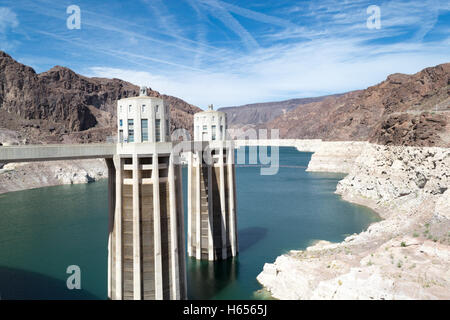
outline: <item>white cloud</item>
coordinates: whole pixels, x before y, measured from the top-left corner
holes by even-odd
[[[201,107],[213,103],[218,106],[238,105],[248,103],[311,96],[362,89],[383,80],[388,75],[395,72],[412,73],[426,67],[450,61],[449,38],[433,43],[422,40],[433,29],[442,10],[448,10],[448,4],[444,0],[432,3],[420,1],[380,1],[382,25],[381,30],[370,30],[366,28],[366,13],[367,1],[312,1],[293,10],[291,5],[274,9],[270,16],[219,0],[187,0],[196,18],[191,19],[194,25],[181,29],[177,14],[157,5],[161,14],[161,29],[151,25],[139,25],[142,21],[129,22],[107,16],[108,13],[85,12],[83,26],[89,30],[89,37],[74,41],[66,35],[41,31],[33,31],[64,42],[69,46],[81,47],[95,57],[108,57],[113,59],[114,69],[109,65],[83,66],[89,76],[114,77],[123,79],[139,85],[147,85],[160,92],[176,96]],[[224,28],[238,35],[238,40],[222,39],[216,34]],[[41,6],[36,7],[43,14],[62,18],[57,7],[43,11]],[[381,39],[396,37],[404,40],[392,43]],[[117,46],[126,41],[127,46]],[[251,25],[259,27],[252,30]]]
[[[236,60],[231,67],[225,68],[220,72],[197,72],[181,71],[177,73],[165,73],[102,67],[90,68],[89,76],[112,77],[120,78],[139,85],[146,85],[163,93],[177,96],[204,109],[211,102],[218,106],[226,106],[296,97],[318,96],[323,94],[343,92],[358,89],[362,89],[375,84],[385,79],[387,75],[397,72],[408,73],[415,73],[426,67],[450,61],[449,56],[441,49],[442,44],[430,44],[388,45],[372,48],[360,45],[356,39],[346,40],[337,39],[333,40],[324,40],[284,48],[280,47],[260,51],[259,55]],[[279,54],[274,57],[272,51]]]
[[[0,7],[0,50],[7,51],[12,50],[16,46],[18,42],[14,40],[9,40],[7,36],[9,29],[18,27],[19,21],[16,14],[10,8],[4,7]]]
[[[7,29],[12,27],[13,28],[17,27],[19,24],[19,19],[18,21],[17,16],[10,8],[4,7],[0,7],[0,32],[4,34],[7,30]]]

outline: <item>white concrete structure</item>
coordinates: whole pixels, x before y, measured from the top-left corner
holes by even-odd
[[[117,101],[117,108],[118,142],[123,143],[163,142],[170,142],[170,121],[169,108],[164,105],[164,101],[160,98],[150,97],[146,94],[146,88],[141,88],[140,96],[121,99]]]
[[[17,162],[104,158],[108,167],[109,223],[108,248],[108,296],[112,299],[187,299],[186,280],[184,221],[181,165],[173,160],[174,145],[185,144],[178,150],[187,150],[197,143],[192,141],[182,142],[170,142],[170,124],[168,111],[161,99],[147,97],[143,88],[139,97],[121,99],[118,103],[118,133],[122,132],[122,139],[116,144],[45,145],[25,146],[0,146],[0,162]],[[212,137],[208,141],[200,142],[201,148],[189,155],[188,206],[189,235],[188,253],[199,259],[217,260],[235,256],[238,251],[236,220],[236,195],[233,141],[224,141],[226,135],[219,135],[220,139],[212,140],[213,135],[210,130],[204,137]],[[206,118],[198,118],[199,125],[208,119],[211,131],[214,125],[224,134],[226,129],[226,119],[223,113],[210,110],[199,114],[207,114]],[[148,142],[139,124],[148,118]],[[129,130],[133,130],[133,142],[128,141]],[[213,162],[203,161],[208,153]],[[133,120],[133,127],[128,126],[129,119]],[[161,125],[158,138],[157,124]]]
[[[110,199],[114,198],[111,211],[108,248],[109,252],[108,265],[108,294],[111,299],[132,299],[136,300],[147,299],[186,299],[186,276],[184,250],[184,215],[183,210],[181,165],[175,164],[172,153],[173,145],[169,140],[169,115],[161,99],[146,97],[144,88],[139,97],[118,100],[118,110],[119,120],[125,120],[118,128],[119,132],[128,132],[123,137],[123,143],[118,143],[114,159],[108,163],[110,177],[115,179],[115,183],[110,183],[110,187],[115,186],[115,191],[110,190]],[[140,123],[147,119],[149,129],[148,136]],[[158,125],[161,125],[160,129],[158,136]],[[130,142],[130,136],[135,137]]]
[[[94,143],[90,144],[66,144],[32,145],[10,146],[0,146],[0,162],[20,162],[43,161],[70,160],[77,159],[92,159],[99,158],[112,159],[116,152],[116,144],[109,144]]]
[[[198,141],[207,142],[209,148],[195,151],[189,154],[188,165],[188,255],[200,259],[214,261],[236,256],[238,252],[237,225],[236,220],[236,198],[234,152],[234,147],[232,141],[226,141],[225,133],[226,129],[226,115],[222,112],[213,111],[211,105],[208,111],[198,113],[194,115],[194,136]]]
[[[194,114],[194,141],[222,141],[226,140],[226,129],[227,123],[226,114],[223,112],[213,110],[213,106],[211,104],[208,111],[201,112]]]

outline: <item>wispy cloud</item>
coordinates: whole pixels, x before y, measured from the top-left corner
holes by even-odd
[[[319,42],[263,51],[248,64],[249,58],[243,58],[236,63],[241,69],[226,69],[222,72],[213,71],[208,73],[192,72],[180,72],[176,74],[165,74],[142,71],[134,69],[113,69],[106,67],[96,67],[89,70],[87,74],[105,77],[118,77],[138,84],[149,85],[154,89],[169,94],[181,97],[204,108],[210,103],[222,106],[236,105],[260,101],[269,101],[299,97],[317,96],[332,93],[342,92],[367,87],[385,79],[387,75],[394,72],[413,73],[425,67],[445,61],[446,55],[442,53],[443,44],[413,45],[402,48],[392,45],[374,51],[370,57],[364,54],[366,48],[359,45],[358,41],[349,40],[345,42],[341,40],[325,41]],[[273,58],[272,50],[278,52],[278,58]]]
[[[19,24],[19,21],[15,12],[9,8],[5,7],[0,7],[0,50],[4,50],[4,51],[13,49],[17,45],[17,41],[9,40],[7,34],[10,29],[18,28]]]
[[[0,7],[0,33],[2,33],[6,32],[8,28],[14,28],[18,26],[19,22],[16,13],[9,8],[5,7]]]
[[[308,16],[315,22],[308,25],[297,26],[286,19],[283,23],[244,10],[221,1],[201,0],[201,2],[215,8],[254,18],[260,22],[283,25],[277,32],[258,34],[261,39],[270,39],[272,43],[268,46],[251,50],[250,54],[241,54],[233,58],[229,56],[202,72],[179,72],[163,74],[156,72],[140,72],[136,70],[97,67],[90,70],[92,74],[103,76],[113,75],[141,84],[151,84],[154,89],[183,98],[200,106],[204,106],[213,103],[224,106],[297,97],[314,96],[363,88],[384,80],[387,75],[395,72],[412,73],[428,66],[450,61],[447,40],[422,43],[426,34],[434,28],[439,12],[442,8],[441,3],[436,3],[428,12],[426,4],[416,3],[405,3],[401,4],[388,2],[382,4],[383,28],[376,32],[366,29],[366,15],[367,2],[345,2],[341,5],[335,2],[311,4],[308,8],[294,11],[297,17]],[[398,37],[412,29],[414,35],[399,42],[389,42],[380,44],[372,41],[389,37]],[[409,8],[408,14],[403,14]]]
[[[71,39],[64,36],[53,33],[42,31],[37,31],[35,32],[69,43],[74,44],[75,46],[105,54],[124,60],[129,63],[141,66],[146,68],[150,68],[150,66],[140,62],[141,60],[146,61],[155,62],[159,64],[163,64],[174,67],[196,71],[203,71],[186,65],[178,64],[167,60],[155,58],[145,55],[141,55],[132,53],[127,51],[97,47],[92,48],[90,43],[84,41],[78,38],[76,39]]]
[[[201,2],[209,13],[218,19],[222,22],[225,28],[228,28],[238,35],[242,41],[245,47],[249,49],[254,49],[259,47],[257,42],[247,29],[242,26],[237,19],[233,17],[228,9],[224,7],[223,3],[217,0],[201,0]]]
[[[256,11],[250,10],[222,1],[216,1],[211,3],[211,0],[200,0],[200,2],[208,3],[213,6],[219,5],[224,8],[237,15],[251,19],[259,22],[278,26],[286,28],[291,28],[297,26],[288,20],[261,13]]]
[[[140,0],[149,8],[149,12],[153,15],[150,16],[157,21],[159,26],[167,33],[175,37],[176,38],[183,35],[183,28],[181,28],[177,22],[177,19],[173,16],[165,5],[163,0]]]
[[[388,74],[396,72],[412,73],[428,66],[450,61],[450,46],[448,34],[450,5],[444,0],[421,1],[417,0],[392,1],[382,0],[377,2],[381,9],[381,29],[371,31],[366,27],[367,7],[374,3],[365,0],[345,1],[326,0],[322,1],[305,1],[295,4],[288,0],[243,2],[226,0],[140,1],[138,5],[112,1],[106,5],[80,0],[82,15],[82,28],[78,33],[65,29],[65,1],[55,3],[48,0],[3,0],[12,8],[46,19],[22,26],[22,30],[39,37],[40,42],[48,46],[47,52],[53,54],[55,62],[65,59],[75,66],[76,71],[93,76],[121,78],[137,84],[145,84],[161,92],[177,96],[202,107],[212,103],[222,106],[327,94],[363,88],[383,80]],[[128,11],[126,6],[136,5]],[[22,5],[14,8],[17,1]]]

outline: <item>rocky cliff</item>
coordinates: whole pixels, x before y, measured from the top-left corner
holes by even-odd
[[[259,103],[249,104],[241,106],[225,107],[219,109],[227,114],[227,119],[229,127],[234,128],[239,128],[245,126],[253,127],[262,125],[302,105],[321,101],[330,96],[323,96],[323,97],[291,99],[289,100],[273,102]]]
[[[301,139],[320,138],[326,140],[334,140],[369,141],[386,145],[435,146],[450,147],[450,63],[433,67],[427,68],[413,75],[399,74],[390,75],[386,80],[381,83],[363,90],[351,92],[340,96],[329,97],[321,101],[303,105],[280,116],[265,125],[268,129],[280,129],[280,138],[296,138]]]
[[[37,74],[32,68],[19,63],[6,53],[0,51],[0,128],[7,129],[17,132],[21,143],[99,142],[114,134],[116,130],[116,101],[121,98],[138,95],[139,90],[138,86],[119,79],[91,78],[82,76],[65,67],[57,66],[45,72]],[[169,106],[172,120],[172,129],[181,128],[192,130],[193,114],[201,110],[178,98],[160,94],[159,92],[148,89],[148,95],[162,97]]]
[[[282,299],[450,299],[450,192],[450,152],[449,148],[388,146],[383,146],[367,143],[358,155],[351,151],[342,168],[349,174],[337,185],[337,192],[346,200],[371,207],[376,210],[384,220],[373,224],[364,232],[350,236],[340,243],[332,243],[321,241],[305,250],[293,251],[277,258],[274,263],[267,263],[257,280],[267,288],[274,297]],[[311,160],[308,170],[329,171],[325,166],[326,158],[331,159],[332,170],[337,172],[336,161],[330,154],[334,151],[344,160],[343,148],[341,142],[327,142],[327,148],[319,148]],[[349,170],[347,163],[354,163]],[[323,155],[320,150],[326,151]]]
[[[314,152],[309,163],[306,171],[319,172],[332,172],[349,173],[353,168],[357,158],[369,144],[367,142],[351,141],[342,141],[338,143],[329,141],[320,141],[312,151]],[[303,140],[298,140],[297,144]],[[300,147],[298,151],[303,151]]]

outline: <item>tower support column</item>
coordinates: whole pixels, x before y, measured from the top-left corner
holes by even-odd
[[[110,222],[108,248],[108,294],[111,299],[160,299],[186,299],[186,271],[184,255],[184,232],[180,165],[174,163],[170,153],[172,143],[149,143],[145,149],[146,153],[137,152],[140,147],[130,146],[118,147],[118,155],[108,165],[110,176],[116,178],[110,180],[109,186],[110,202]]]
[[[114,267],[112,258],[113,256],[112,252],[113,248],[113,239],[112,239],[114,224],[114,220],[116,200],[116,172],[113,159],[105,159],[108,170],[108,210],[109,214],[108,221],[108,297],[111,297],[113,293],[113,286],[112,281]]]
[[[233,144],[225,141],[216,141],[208,143],[211,149],[211,157],[203,153],[207,151],[196,151],[195,156],[189,155],[188,174],[188,196],[190,200],[188,207],[188,255],[200,260],[207,260],[211,261],[225,259],[237,255],[236,212],[234,151]],[[211,162],[201,160],[210,158]],[[194,214],[195,219],[191,218]],[[196,239],[193,239],[194,234]]]

